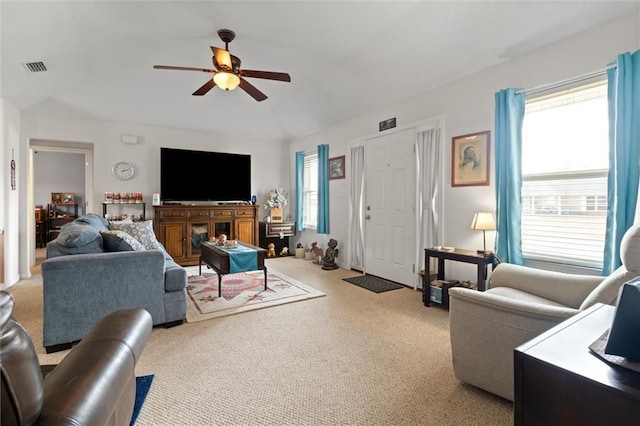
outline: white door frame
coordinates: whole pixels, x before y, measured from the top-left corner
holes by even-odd
[[[445,124],[443,115],[439,115],[429,118],[420,120],[409,123],[403,126],[388,130],[384,133],[391,134],[413,128],[415,129],[415,135],[419,132],[430,128],[439,127],[440,131],[442,147],[440,157],[440,161],[444,166],[446,148],[444,142]],[[447,167],[441,167],[440,183],[438,189],[439,194],[440,194],[437,207],[436,207],[440,221],[438,232],[440,241],[444,240],[444,226],[446,219],[444,215],[444,184],[446,180],[444,174]],[[380,136],[380,133],[372,133],[350,140],[349,147],[359,146],[361,145],[365,146],[365,158],[366,156],[366,140]],[[358,213],[349,202],[349,214],[354,214]],[[348,238],[351,239],[351,221],[348,221]],[[416,273],[422,268],[421,265],[415,265]],[[365,263],[362,273],[366,271],[366,265]],[[365,211],[360,211],[359,214],[364,215]],[[365,246],[367,236],[365,232]],[[352,197],[349,193],[349,201]],[[416,181],[418,176],[415,176]],[[414,253],[415,257],[418,254]],[[349,259],[349,265],[351,264]]]
[[[31,139],[29,144],[28,177],[27,188],[28,186],[28,211],[33,212],[35,208],[34,195],[34,155],[35,151],[84,154],[85,168],[85,198],[83,212],[88,212],[89,206],[93,205],[93,143],[85,143]],[[36,256],[35,237],[35,214],[29,214],[29,223],[26,234],[27,242],[21,242],[27,244],[29,256],[27,265],[31,266],[35,265]]]

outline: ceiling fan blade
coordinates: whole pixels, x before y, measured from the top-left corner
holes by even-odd
[[[213,69],[198,68],[192,67],[171,66],[161,65],[154,65],[153,68],[156,69],[177,70],[193,71],[197,71],[209,73],[214,73],[217,71]]]
[[[216,84],[213,80],[214,79],[209,79],[209,80],[192,94],[192,95],[197,96],[201,96],[205,94],[213,88]]]
[[[222,49],[212,46],[210,46],[214,54],[213,62],[217,69],[226,68],[226,70],[232,70],[232,64],[231,57],[230,53],[226,50]]]
[[[267,96],[250,83],[243,78],[241,76],[239,86],[242,89],[251,96],[257,101],[259,102],[267,99]]]
[[[258,78],[274,80],[286,82],[290,82],[291,80],[289,73],[275,72],[264,71],[252,70],[241,70],[240,73],[241,76],[246,77]]]

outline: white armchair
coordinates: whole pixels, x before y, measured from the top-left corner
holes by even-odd
[[[640,274],[640,226],[634,225],[624,235],[621,246],[622,266],[607,277],[568,274],[541,270],[510,264],[500,264],[493,271],[488,290],[483,292],[458,287],[449,289],[450,305],[450,336],[454,371],[457,379],[513,401],[513,351],[517,347],[579,312],[597,303],[616,304],[619,286]]]

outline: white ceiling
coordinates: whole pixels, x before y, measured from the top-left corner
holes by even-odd
[[[1,1],[1,59],[0,96],[22,110],[87,117],[96,119],[188,129],[264,139],[291,140],[420,93],[543,46],[638,9],[639,1],[437,1],[425,2],[381,1],[253,1],[158,1]],[[210,46],[225,47],[217,35],[217,29],[231,28],[237,36],[228,49],[242,60],[242,68],[290,73],[292,83],[247,79],[270,98],[259,103],[239,89],[225,93],[217,87],[201,98],[190,95],[208,79],[205,73],[152,69],[155,64],[212,68]],[[42,60],[49,71],[29,74],[22,64]]]

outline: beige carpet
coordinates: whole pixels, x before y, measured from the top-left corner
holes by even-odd
[[[138,420],[138,425],[478,425],[511,425],[514,421],[510,402],[459,382],[453,374],[448,333],[448,312],[440,307],[425,308],[422,304],[420,293],[408,288],[377,294],[342,281],[355,273],[343,269],[326,271],[308,261],[287,257],[267,260],[268,266],[296,278],[325,293],[326,297],[233,315],[196,323],[188,323],[169,329],[155,329],[136,369],[137,375],[155,374],[154,382]],[[15,317],[24,324],[35,340],[41,362],[55,362],[64,356],[65,352],[46,355],[42,346],[42,287],[37,278],[11,287],[17,302]]]

